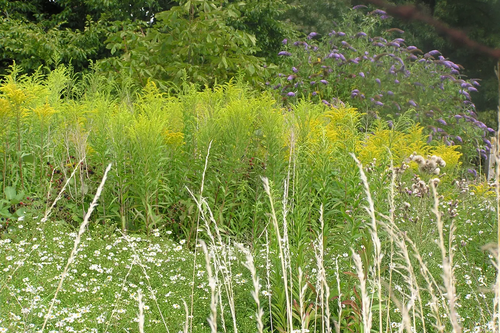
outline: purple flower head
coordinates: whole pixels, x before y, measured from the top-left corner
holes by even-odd
[[[467,88],[469,92],[478,92],[478,90],[474,87],[469,87]]]
[[[441,54],[441,52],[437,50],[433,50],[427,53],[430,54],[432,56],[436,56]]]
[[[463,143],[463,139],[459,136],[455,136],[455,139],[461,143]]]
[[[431,133],[428,137],[427,142],[429,145],[431,143],[433,138],[432,134]]]
[[[359,94],[359,90],[357,89],[353,89],[355,90],[352,90],[351,94],[351,98],[353,98],[357,96]]]
[[[411,106],[417,107],[417,103],[416,105],[415,101],[411,100],[409,100],[408,104],[413,105]]]
[[[415,50],[418,48],[415,46],[408,46],[406,50],[410,51]]]
[[[472,84],[476,86],[480,86],[479,82],[478,82],[475,80],[471,80]]]
[[[320,82],[326,85],[327,83],[328,85],[328,81],[323,79],[324,80],[320,80]]]
[[[460,83],[461,88],[466,88],[471,86],[471,84],[462,80],[458,80],[461,81],[461,85]]]
[[[443,125],[447,125],[446,121],[441,118],[440,118],[436,121],[439,123]]]
[[[342,37],[346,35],[344,32],[338,32],[337,35]]]
[[[465,95],[464,96],[468,99],[470,99],[470,94],[467,92],[463,90],[459,90],[459,94]]]
[[[449,72],[454,75],[458,75],[461,73],[458,71],[459,70],[453,69]]]
[[[324,100],[322,100],[323,103],[328,106],[332,106],[331,105],[328,101]]]
[[[319,34],[316,32],[311,32],[307,37],[307,39],[311,39],[317,36]]]
[[[364,72],[359,72],[359,74],[358,75],[363,78],[365,78],[365,76]]]
[[[311,81],[310,83],[311,85],[315,85],[316,83],[316,81]]]
[[[483,142],[489,147],[491,148],[492,146],[491,142],[489,142],[491,141],[485,138],[483,138]]]
[[[278,84],[272,87],[274,88],[272,89],[276,90],[280,88],[281,86],[281,84]]]
[[[468,169],[467,171],[473,175],[475,177],[477,177],[477,171],[474,169]]]
[[[391,91],[387,91],[387,93],[389,96],[393,96],[395,94]]]
[[[375,101],[374,104],[379,106],[383,106],[385,104],[380,101]]]
[[[396,42],[391,42],[387,44],[387,46],[400,47],[400,44]]]
[[[342,40],[341,45],[348,47],[351,45],[345,41],[343,41]]]
[[[290,97],[293,97],[297,95],[293,92],[289,92],[286,94]]]
[[[334,30],[332,30],[329,34],[329,36],[335,36],[336,35],[336,31]]]
[[[357,5],[351,8],[354,10],[355,10],[363,8],[367,8],[367,6],[363,5]]]
[[[312,94],[312,96],[316,96],[317,95],[317,91],[313,91]]]
[[[351,62],[355,64],[358,64],[359,62],[357,58],[353,58],[355,59],[349,59],[349,62]]]
[[[364,32],[360,32],[356,34],[355,37],[359,38],[361,37],[365,37],[368,35]]]
[[[487,129],[487,127],[484,123],[480,121],[476,121],[474,124],[478,127],[483,129]]]
[[[403,60],[399,57],[394,57],[394,59],[401,63],[402,67],[401,66],[400,70],[404,68],[404,64],[405,65]]]
[[[491,128],[489,128],[488,126],[487,131],[491,133],[495,133],[495,130]]]
[[[394,82],[395,84],[399,84],[401,82],[397,79],[395,79]]]
[[[341,53],[337,54],[339,55],[339,57],[342,61],[346,61],[346,60],[345,56]]]
[[[381,84],[381,80],[378,78],[376,78],[375,81],[380,87]]]
[[[387,121],[387,123],[390,129],[394,128],[393,127],[393,122],[394,121],[391,120]]]
[[[384,11],[379,9],[377,9],[369,13],[371,15],[376,15],[383,16],[381,15],[386,15],[388,14]]]
[[[385,47],[385,45],[379,42],[374,42],[372,45],[380,47]]]
[[[408,59],[413,60],[414,60],[414,61],[418,59],[418,57],[412,54],[411,53],[408,57]]]
[[[295,67],[292,67],[292,71],[295,73],[299,72],[297,71],[299,70]]]
[[[291,81],[295,79],[297,77],[294,75],[289,75],[287,79],[289,81]]]
[[[286,38],[282,40],[282,44],[285,45],[289,42],[288,41]]]
[[[291,56],[293,55],[289,52],[285,51],[280,51],[278,54],[278,56]]]
[[[455,115],[454,118],[457,119],[457,122],[458,120],[464,118],[460,115]]]

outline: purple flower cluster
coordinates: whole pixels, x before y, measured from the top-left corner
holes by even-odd
[[[333,30],[321,39],[314,31],[307,36],[307,41],[283,42],[286,49],[278,53],[287,65],[283,69],[288,73],[278,78],[279,88],[283,96],[296,96],[298,90],[306,98],[315,98],[325,104],[334,97],[342,99],[350,98],[351,104],[362,112],[371,114],[373,118],[389,116],[394,117],[412,109],[416,121],[425,127],[430,140],[452,145],[457,144],[469,145],[473,142],[481,142],[481,149],[488,148],[488,142],[479,138],[496,132],[477,120],[471,94],[478,92],[479,80],[465,80],[459,77],[461,66],[444,57],[439,50],[431,50],[425,53],[413,45],[407,46],[400,36],[405,31],[395,28],[387,30],[383,36],[372,37],[362,30],[349,35],[343,32],[341,24],[338,31]],[[387,17],[387,13],[381,10],[368,12],[368,16],[382,18]],[[363,15],[361,11],[352,11],[350,15]],[[365,9],[365,5],[358,5],[353,9]]]

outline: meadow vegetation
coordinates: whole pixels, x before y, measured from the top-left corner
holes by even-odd
[[[348,26],[319,42],[312,33],[306,42],[284,42],[279,54],[285,58],[264,91],[251,86],[243,76],[202,90],[186,81],[166,91],[161,83],[150,80],[141,88],[125,77],[113,81],[97,69],[77,79],[71,68],[61,65],[47,74],[25,75],[15,64],[0,85],[0,184],[3,195],[0,204],[0,332],[370,332],[491,332],[500,328],[496,248],[488,245],[497,241],[497,193],[480,172],[494,131],[476,119],[470,94],[478,82],[461,78],[454,64],[432,52],[419,56],[399,38],[390,41],[368,37],[378,12],[364,17],[351,10],[352,21],[361,21],[366,33]],[[379,53],[378,48],[389,48],[391,53]]]

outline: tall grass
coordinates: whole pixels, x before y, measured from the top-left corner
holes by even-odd
[[[97,78],[88,77],[92,90],[70,84],[69,74],[62,69],[47,78],[14,76],[4,83],[13,93],[2,93],[0,102],[9,107],[0,115],[8,124],[1,133],[3,198],[1,212],[7,226],[0,245],[2,267],[0,297],[7,300],[0,312],[0,328],[28,331],[66,326],[88,332],[98,328],[108,332],[137,329],[146,332],[256,332],[363,332],[374,331],[463,332],[475,329],[486,331],[498,326],[498,279],[495,267],[486,263],[490,258],[479,246],[494,240],[497,214],[491,187],[472,178],[465,179],[460,166],[460,153],[453,147],[429,146],[419,126],[403,119],[392,127],[376,121],[371,134],[358,131],[361,119],[357,110],[340,105],[334,107],[303,101],[283,110],[269,95],[253,93],[243,83],[232,83],[199,93],[187,86],[179,97],[166,96],[151,82],[143,91],[118,94]],[[80,307],[96,305],[86,320],[77,321]],[[440,157],[447,163],[438,171],[428,166]],[[75,313],[74,319],[58,320],[65,312]],[[112,161],[115,165],[110,171],[104,167]],[[45,211],[41,222],[33,218]],[[107,176],[106,188],[99,181]],[[81,237],[88,226],[88,238]],[[100,204],[95,205],[97,191]]]

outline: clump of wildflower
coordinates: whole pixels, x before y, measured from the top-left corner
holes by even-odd
[[[423,180],[422,181],[418,175],[415,175],[413,179],[412,189],[411,193],[415,196],[419,197],[423,197],[429,193],[429,187]]]
[[[417,163],[420,171],[430,174],[439,175],[441,169],[439,168],[443,168],[446,166],[446,162],[440,157],[435,155],[430,156],[426,159],[420,155],[414,154],[410,155],[410,160]]]

